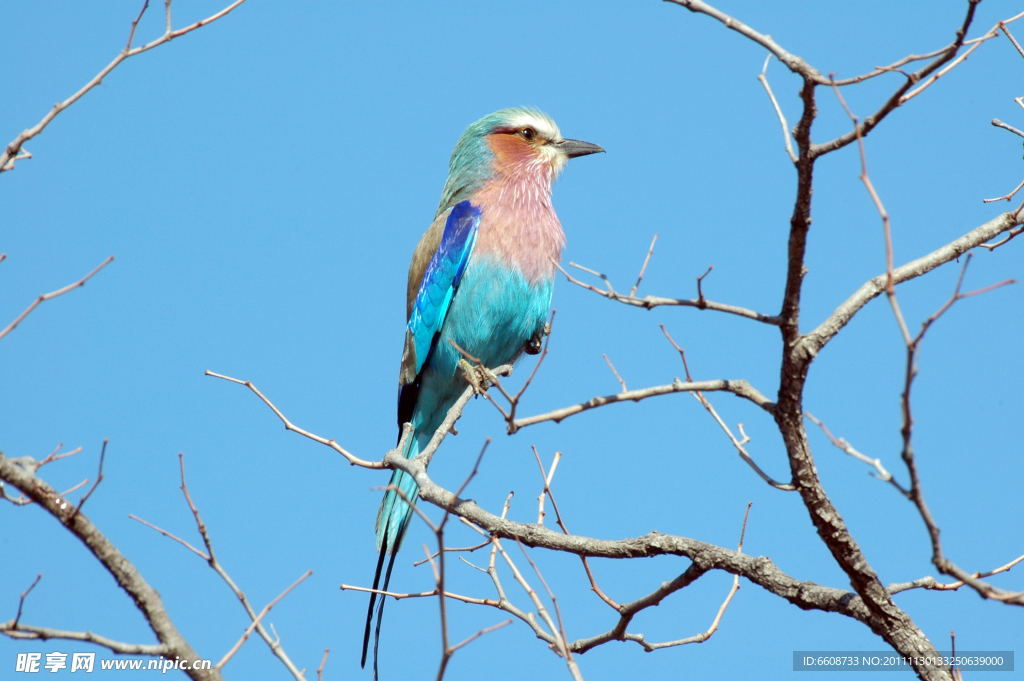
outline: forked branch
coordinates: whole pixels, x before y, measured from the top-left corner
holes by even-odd
[[[213,15],[176,31],[171,29],[170,14],[171,0],[166,0],[167,25],[165,33],[160,37],[147,44],[134,48],[130,48],[138,22],[148,6],[150,0],[146,0],[141,12],[132,23],[127,46],[103,69],[79,90],[64,101],[56,103],[44,117],[34,126],[23,131],[0,153],[0,173],[14,168],[14,161],[27,158],[31,158],[31,154],[22,153],[24,144],[41,133],[57,115],[77,101],[93,88],[102,83],[103,79],[125,59],[147,51],[222,18],[246,0],[237,0]]]

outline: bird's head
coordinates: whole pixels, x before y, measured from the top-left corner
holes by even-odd
[[[587,142],[563,138],[556,124],[549,116],[534,108],[510,108],[495,112],[471,124],[458,140],[451,158],[449,174],[438,213],[469,197],[486,182],[496,177],[508,179],[534,177],[550,184],[564,168],[568,159],[605,151],[602,147]]]

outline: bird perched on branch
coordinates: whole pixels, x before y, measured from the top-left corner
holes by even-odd
[[[398,408],[399,442],[405,422],[413,427],[402,454],[409,459],[421,452],[467,385],[464,370],[459,368],[460,355],[453,343],[488,368],[511,363],[525,351],[534,355],[539,350],[552,295],[556,263],[566,240],[551,202],[551,186],[569,159],[605,151],[595,144],[563,138],[553,120],[534,108],[510,108],[493,113],[471,124],[458,140],[450,160],[449,173],[435,217],[414,252],[408,278],[406,335],[400,373]],[[410,476],[395,470],[389,484],[403,493],[386,492],[376,520],[378,559],[373,586],[377,590],[386,554],[391,553],[382,588],[386,592],[394,563],[414,513],[408,502],[415,503],[419,489]],[[371,593],[362,652],[365,665],[376,593]],[[382,595],[378,609],[377,638],[385,599]],[[373,669],[376,678],[376,642]]]

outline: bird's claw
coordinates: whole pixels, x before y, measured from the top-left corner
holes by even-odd
[[[541,352],[542,346],[541,335],[538,333],[533,336],[524,346],[524,353],[531,355],[536,355]]]
[[[498,383],[498,379],[495,374],[485,367],[478,365],[473,365],[464,358],[460,358],[458,365],[461,368],[466,379],[474,387],[474,392],[478,395],[485,393],[491,385]]]
[[[529,341],[525,344],[524,349],[525,352],[530,355],[536,355],[541,352],[544,337],[549,335],[551,331],[550,323],[545,323],[543,329],[535,332]]]

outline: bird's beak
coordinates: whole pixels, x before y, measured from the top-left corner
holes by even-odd
[[[569,158],[573,158],[601,152],[605,152],[605,149],[598,145],[579,140],[565,139],[555,143],[553,145]]]

